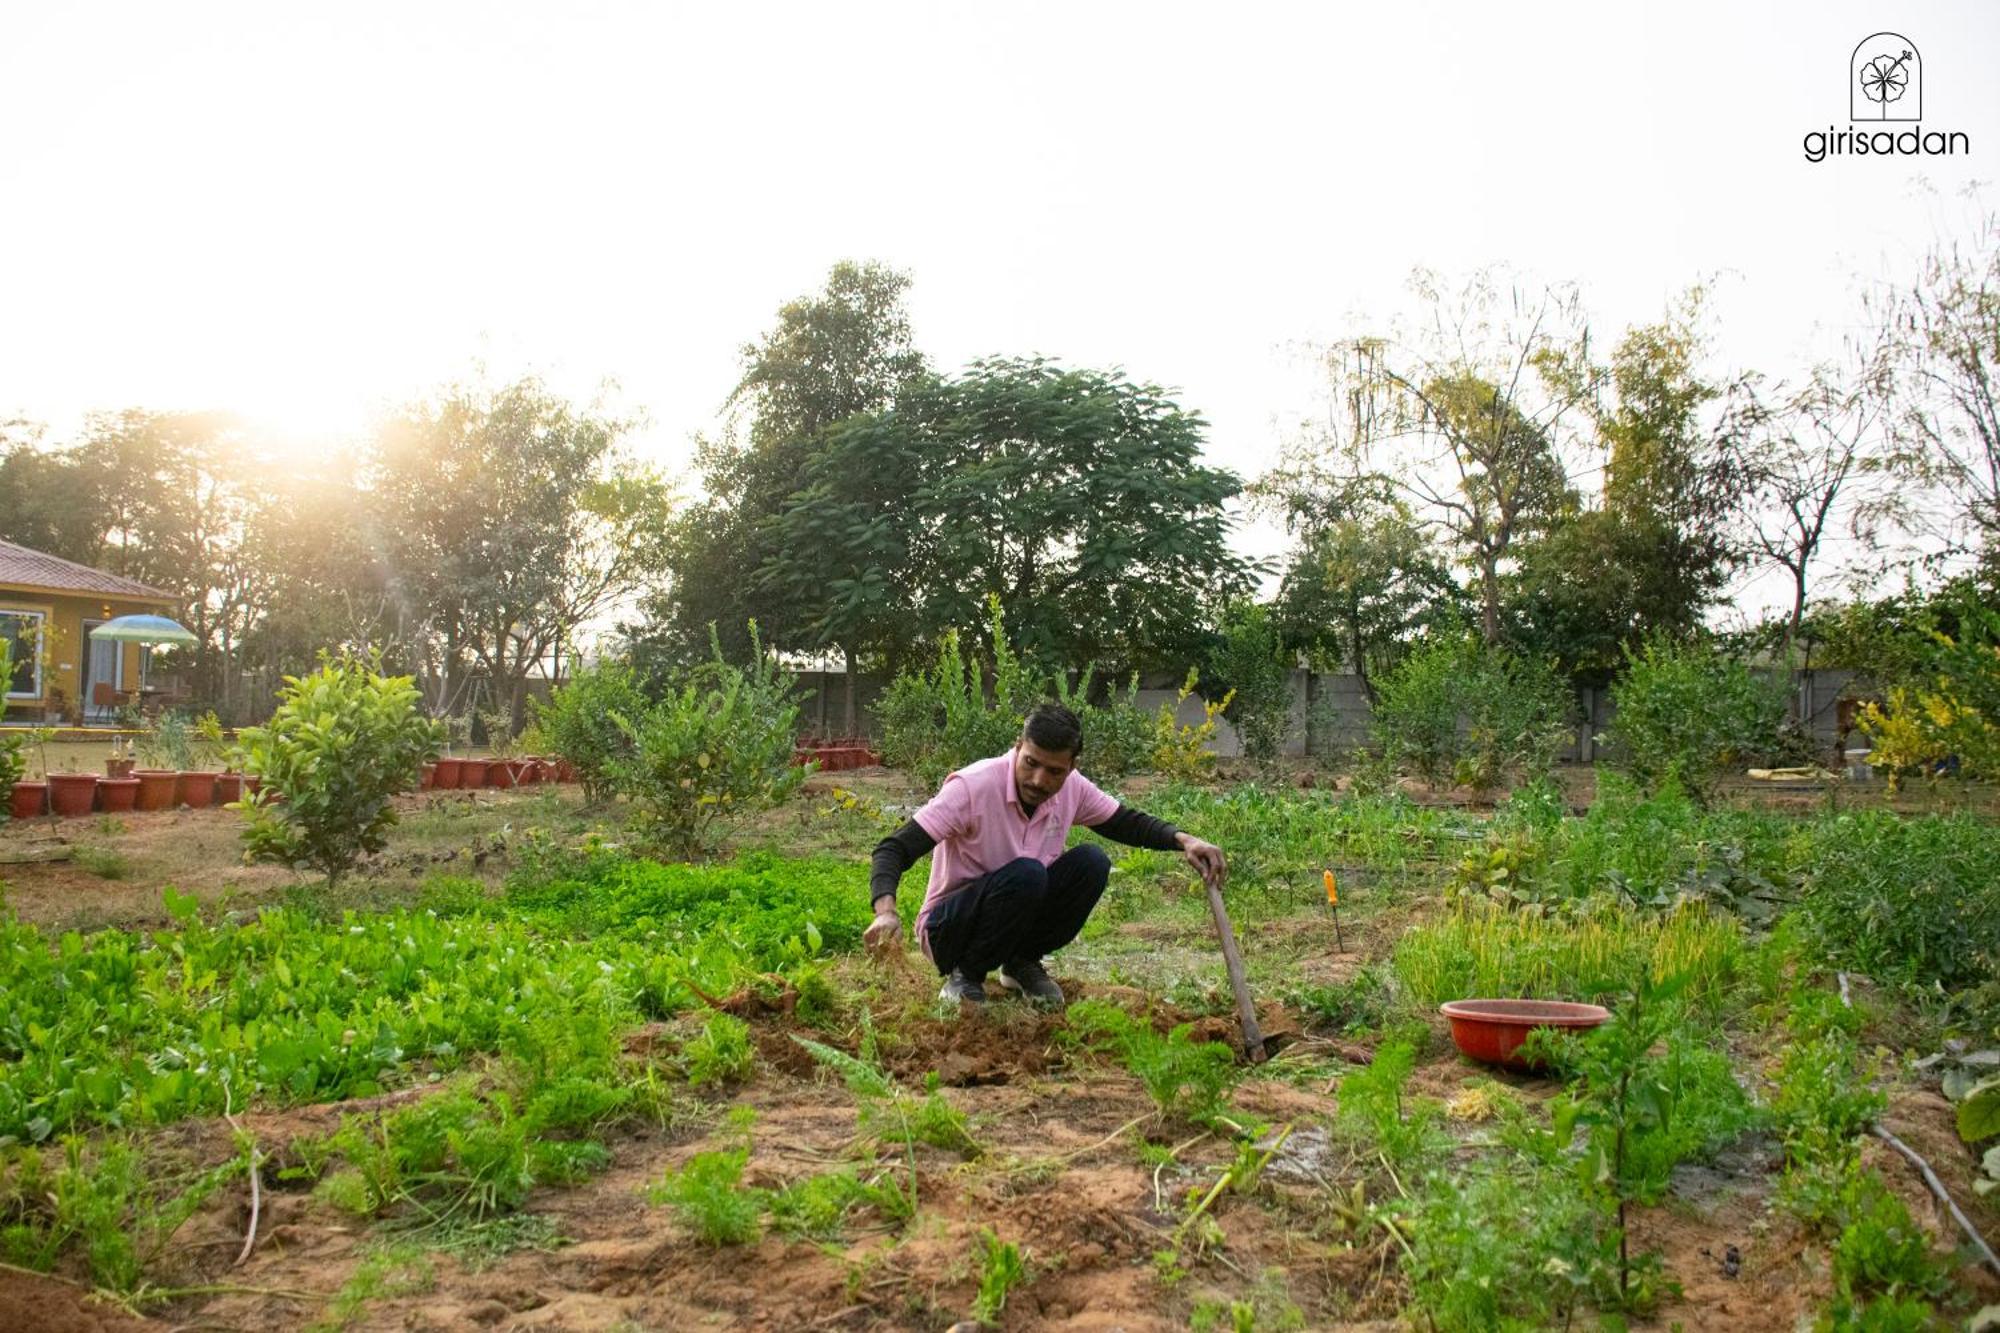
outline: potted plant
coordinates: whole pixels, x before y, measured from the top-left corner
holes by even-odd
[[[126,813],[135,810],[141,782],[134,776],[115,777],[107,776],[99,779],[96,789],[97,806],[100,811],[106,813]]]
[[[224,738],[217,715],[212,710],[190,724],[183,720],[185,738],[177,767],[176,801],[192,808],[207,808],[216,802],[218,774],[210,768],[223,748]]]
[[[244,770],[247,756],[241,744],[230,744],[220,750],[220,761],[223,770],[216,776],[215,797],[216,803],[227,806],[241,800],[246,788]]]
[[[8,786],[10,816],[15,819],[34,818],[44,814],[48,786],[44,780],[27,780],[24,752],[27,746],[33,744],[41,748],[43,755],[43,772],[47,769],[45,745],[53,729],[44,727],[21,731],[0,732],[0,778]],[[7,643],[0,642],[0,673],[8,669]]]
[[[511,731],[511,716],[504,709],[490,712],[481,712],[479,716],[486,733],[488,750],[487,763],[487,786],[509,788],[519,785],[521,766],[517,756],[517,743]]]
[[[90,815],[94,807],[98,775],[94,773],[80,773],[73,771],[74,758],[66,760],[64,771],[47,773],[50,813],[60,817],[72,818]]]
[[[135,746],[138,763],[134,775],[140,783],[134,808],[142,812],[168,810],[175,804],[179,770],[175,762],[177,751],[184,752],[187,744],[185,719],[171,713],[160,716],[138,739]]]
[[[105,762],[105,778],[114,780],[131,778],[137,765],[131,738],[123,734],[112,737],[111,752]]]
[[[469,733],[469,719],[453,716],[447,716],[441,720],[444,738],[444,752],[435,762],[431,784],[434,789],[451,790],[466,785],[463,781],[463,758],[453,753],[455,746],[463,746]]]
[[[556,781],[556,763],[548,756],[552,748],[548,738],[538,722],[531,722],[523,731],[518,739],[518,744],[523,753],[525,766],[522,781],[532,783],[551,783]]]

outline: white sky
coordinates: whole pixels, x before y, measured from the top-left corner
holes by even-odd
[[[356,435],[381,407],[485,365],[495,379],[532,369],[579,398],[615,380],[617,405],[646,412],[641,451],[677,471],[736,377],[736,349],[841,258],[878,259],[911,271],[918,344],[947,370],[979,355],[1043,353],[1173,386],[1212,422],[1210,456],[1252,477],[1313,405],[1317,376],[1298,348],[1395,314],[1413,264],[1457,274],[1493,260],[1582,285],[1601,336],[1653,317],[1691,279],[1717,276],[1718,365],[1795,375],[1853,319],[1855,276],[1905,273],[1969,180],[2000,176],[2000,4],[1262,6],[1068,5],[44,5],[5,0],[0,24],[0,407],[68,432],[89,408],[232,408],[301,439]],[[1970,158],[1803,160],[1804,133],[1846,123],[1847,58],[1857,40],[1886,27],[1911,37],[1924,58],[1924,127],[1968,132]],[[1945,202],[1913,191],[1919,169]]]

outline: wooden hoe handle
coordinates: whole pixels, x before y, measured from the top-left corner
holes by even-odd
[[[1237,1004],[1244,1040],[1244,1055],[1253,1063],[1262,1063],[1266,1058],[1266,1052],[1240,955],[1220,889],[1214,883],[1206,883],[1208,902],[1221,946],[1228,975]]]

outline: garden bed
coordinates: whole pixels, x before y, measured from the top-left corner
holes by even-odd
[[[1712,908],[1714,928],[1653,907],[1611,906],[1573,924],[1481,915],[1489,845],[1543,885],[1586,872],[1699,883],[1715,864],[1767,876],[1835,832],[1856,857],[1945,859],[1975,874],[1984,825],[1804,822],[1642,803],[1519,838],[1519,817],[1269,789],[1154,787],[1145,805],[1233,850],[1231,902],[1267,1027],[1285,1035],[1270,1062],[1158,1084],[1160,1062],[1237,1033],[1202,901],[1173,857],[1122,850],[1105,907],[1053,968],[1076,1003],[1065,1017],[1002,1001],[967,1016],[940,1013],[922,960],[886,970],[858,956],[866,850],[916,794],[867,773],[839,798],[819,783],[742,835],[740,846],[835,857],[776,861],[765,851],[707,869],[648,868],[617,850],[616,810],[581,806],[574,788],[408,796],[392,846],[353,878],[324,920],[286,871],[233,867],[254,879],[222,880],[234,835],[229,811],[136,816],[106,835],[144,874],[94,883],[73,863],[8,868],[16,913],[62,925],[83,893],[134,894],[106,916],[170,933],[130,945],[161,1006],[116,1021],[162,1025],[106,1039],[59,1028],[66,985],[33,979],[34,1016],[84,1068],[140,1051],[199,1053],[207,1000],[175,998],[174,932],[205,960],[224,1013],[253,993],[263,1022],[289,1021],[284,996],[331,1008],[321,1079],[220,1101],[137,1063],[103,1094],[153,1097],[155,1127],[130,1135],[77,1108],[88,1166],[128,1142],[168,1193],[243,1160],[243,1131],[262,1153],[258,1244],[238,1267],[251,1194],[241,1169],[217,1181],[124,1293],[146,1324],[64,1286],[51,1307],[118,1328],[943,1328],[983,1307],[1000,1328],[1399,1328],[1460,1291],[1411,1262],[1450,1219],[1421,1182],[1431,1161],[1460,1183],[1528,1167],[1511,1144],[1547,1130],[1564,1078],[1493,1071],[1457,1056],[1423,988],[1507,975],[1524,991],[1575,991],[1589,960],[1695,959],[1691,1023],[1759,1108],[1783,1101],[1796,1024],[1833,1022],[1824,1040],[1888,1095],[1879,1120],[1927,1156],[1972,1217],[1995,1225],[1934,1078],[1862,1054],[1879,1046],[1927,1054],[1938,1026],[1889,982],[1853,983],[1856,1019],[1834,1018],[1833,970]],[[1788,1150],[1776,1129],[1751,1125],[1687,1156],[1656,1201],[1631,1208],[1626,1239],[1679,1285],[1632,1318],[1635,1328],[1769,1329],[1812,1319],[1838,1300],[1830,1239],[1791,1211]],[[601,1144],[605,1159],[572,1179],[506,1192],[483,1220],[454,1206],[464,1161],[405,1176],[381,1205],[359,1213],[339,1177],[369,1132],[407,1139],[426,1109],[459,1105],[474,1138],[514,1116],[556,1116],[538,1060],[627,1092],[617,1114],[531,1131],[529,1142]],[[1926,1298],[1959,1314],[2000,1296],[1994,1281],[1949,1259],[1953,1234],[1907,1164],[1867,1138],[1859,1163],[1915,1222],[1944,1284]],[[690,1168],[743,1153],[732,1191],[756,1202],[752,1237],[714,1247],[662,1192]],[[1403,1122],[1428,1124],[1429,1143],[1394,1147],[1356,1116],[1398,1044],[1413,1052],[1396,1094]],[[777,1202],[845,1171],[893,1188],[816,1227]],[[87,1246],[76,1238],[55,1252],[55,1277],[105,1284]],[[1345,949],[1334,946],[1317,867],[1340,872]],[[206,891],[167,910],[153,875],[170,872]],[[1496,1231],[1511,1242],[1557,1214],[1544,1189],[1523,1221]],[[222,1044],[237,1079],[282,1067]],[[1004,1310],[982,1301],[1012,1245]],[[0,1277],[1,1296],[49,1292],[45,1279]],[[525,1028],[481,978],[490,956]],[[597,849],[553,856],[527,829]],[[293,904],[286,916],[251,924],[257,902]],[[920,1121],[935,1137],[895,1141],[893,1124]]]

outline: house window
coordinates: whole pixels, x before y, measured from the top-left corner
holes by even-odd
[[[10,699],[40,699],[43,694],[40,646],[45,613],[28,611],[0,610],[0,640],[11,648],[12,673],[6,684],[6,697]]]

